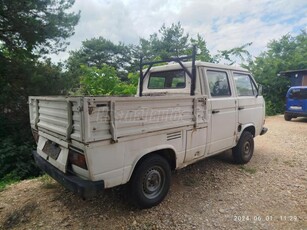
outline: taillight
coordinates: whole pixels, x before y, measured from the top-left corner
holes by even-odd
[[[78,152],[71,149],[69,149],[69,153],[68,158],[70,163],[79,167],[87,170],[87,166],[86,162],[85,157],[84,155]]]

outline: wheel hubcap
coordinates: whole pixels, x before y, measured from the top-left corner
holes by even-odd
[[[246,142],[243,147],[243,151],[245,156],[249,156],[250,155],[251,147],[250,142]]]
[[[143,190],[144,194],[147,198],[152,199],[156,197],[161,193],[164,183],[164,171],[159,167],[154,167],[147,171],[147,172],[144,177],[143,186]]]

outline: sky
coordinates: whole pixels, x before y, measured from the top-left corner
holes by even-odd
[[[278,39],[288,33],[295,35],[299,34],[302,29],[307,29],[307,0],[255,0],[76,0],[72,10],[76,12],[81,11],[81,17],[79,22],[75,29],[75,35],[68,39],[71,44],[67,47],[67,51],[51,56],[53,62],[63,61],[67,59],[69,55],[68,51],[80,49],[84,40],[94,38],[101,36],[115,43],[122,42],[126,44],[138,44],[140,38],[148,39],[150,34],[157,32],[164,23],[168,27],[173,23],[180,22],[185,31],[192,37],[196,37],[198,33],[206,40],[207,46],[212,54],[215,54],[217,50],[225,50],[251,42],[254,43],[248,49],[253,56],[258,56],[260,52],[264,51],[268,42],[274,39]]]

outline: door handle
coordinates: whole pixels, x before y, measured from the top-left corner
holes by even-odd
[[[243,110],[245,108],[243,106],[239,106],[238,109],[239,110]]]
[[[212,114],[215,114],[221,112],[218,110],[212,110]]]

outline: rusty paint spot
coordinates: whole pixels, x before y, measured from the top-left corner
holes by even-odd
[[[93,111],[93,107],[88,107],[89,115],[91,115]]]

